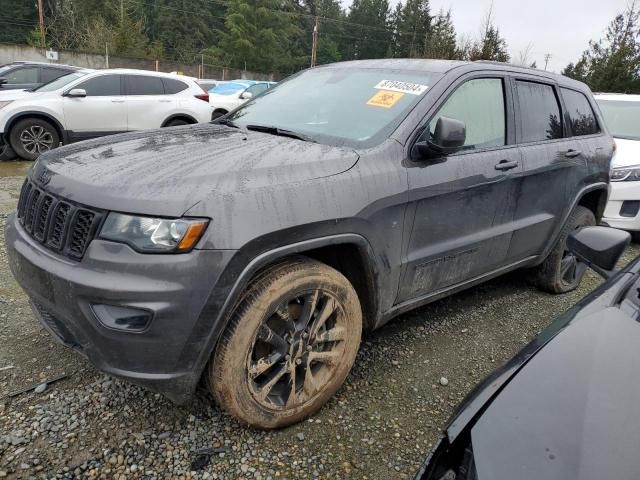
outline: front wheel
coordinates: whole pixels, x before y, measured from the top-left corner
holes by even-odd
[[[247,290],[235,311],[208,368],[209,384],[216,400],[226,411],[247,424],[260,428],[275,428],[293,424],[316,412],[341,386],[353,365],[359,347],[362,330],[362,313],[357,295],[352,285],[341,273],[326,265],[310,259],[300,257],[277,265],[263,272]]]
[[[577,259],[575,255],[567,249],[566,245],[568,236],[576,230],[582,227],[595,225],[596,221],[593,212],[583,206],[577,206],[571,214],[561,232],[553,249],[543,263],[533,269],[532,276],[533,282],[542,290],[552,293],[563,293],[571,291],[578,287],[587,268],[586,264]]]
[[[59,134],[53,125],[48,121],[38,118],[28,118],[18,121],[12,128],[9,135],[9,142],[16,155],[22,159],[34,161],[43,153],[59,146],[60,140]]]

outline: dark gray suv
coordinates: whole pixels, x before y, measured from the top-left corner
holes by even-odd
[[[320,408],[342,384],[356,357],[362,332],[377,328],[398,314],[517,268],[548,292],[562,293],[577,287],[586,268],[564,247],[570,231],[599,221],[608,193],[609,165],[615,147],[586,85],[544,72],[506,65],[422,60],[369,60],[330,65],[304,71],[258,96],[213,124],[131,133],[71,145],[43,154],[33,167],[22,189],[17,213],[9,217],[5,235],[12,272],[31,298],[36,316],[55,337],[88,357],[100,369],[160,391],[176,402],[188,401],[202,376],[219,403],[234,416],[254,426],[269,428],[295,423]]]

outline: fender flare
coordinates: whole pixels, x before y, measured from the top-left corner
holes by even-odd
[[[63,144],[68,144],[68,134],[59,120],[50,114],[41,111],[33,110],[16,113],[9,118],[5,124],[5,128],[3,133],[5,141],[8,145],[9,141],[9,134],[14,124],[21,119],[28,117],[39,117],[44,118],[50,121],[58,131],[61,140]]]
[[[372,283],[371,290],[373,297],[372,302],[376,309],[376,317],[380,315],[378,302],[377,285],[378,268],[373,249],[368,241],[364,236],[354,233],[344,233],[304,240],[299,242],[269,249],[251,259],[237,276],[214,319],[209,330],[207,338],[203,343],[194,370],[201,373],[212,354],[215,350],[220,339],[229,322],[233,311],[250,281],[256,272],[277,260],[295,254],[303,254],[307,251],[326,246],[345,244],[355,244],[362,254],[372,261],[368,265],[368,271],[363,272],[367,277],[367,281]],[[202,313],[206,315],[207,306]],[[236,256],[241,255],[240,250]],[[377,322],[371,321],[372,325]],[[214,291],[211,296],[215,296]]]
[[[555,245],[561,232],[561,231],[571,214],[579,204],[580,200],[588,193],[600,190],[606,192],[608,198],[610,187],[608,183],[604,182],[597,182],[584,187],[577,193],[572,202],[570,208],[567,209],[563,217],[561,222],[559,222],[555,230],[551,236],[551,240],[550,241],[541,255],[536,265],[544,261],[547,257]]]

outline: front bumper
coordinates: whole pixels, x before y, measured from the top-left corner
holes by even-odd
[[[183,403],[191,397],[199,380],[202,368],[201,359],[207,344],[204,337],[193,333],[210,330],[215,318],[206,307],[221,273],[235,252],[229,251],[195,250],[187,254],[169,255],[140,254],[125,245],[96,239],[91,242],[81,262],[75,262],[45,249],[25,232],[14,214],[7,219],[5,234],[10,267],[15,278],[30,297],[36,316],[50,333],[63,343],[85,355],[98,369],[148,387],[165,395],[177,403]],[[147,328],[138,333],[108,328],[99,320],[92,306],[98,304],[140,309],[151,312],[153,316]]]
[[[640,181],[635,181],[623,182],[611,182],[609,200],[606,206],[602,221],[612,227],[632,231],[640,231],[640,191]]]

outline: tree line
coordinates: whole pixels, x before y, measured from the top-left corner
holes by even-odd
[[[104,54],[107,49],[113,55],[197,63],[203,60],[208,64],[264,72],[292,73],[309,66],[313,27],[319,25],[317,61],[321,64],[344,60],[391,57],[402,57],[510,61],[507,44],[495,24],[490,10],[480,26],[478,38],[458,40],[451,11],[432,12],[428,0],[403,0],[391,8],[388,0],[354,0],[349,10],[343,8],[340,0],[44,0],[45,39],[40,34],[36,1],[0,0],[0,26],[0,42],[23,43],[60,50],[73,50]]]
[[[388,0],[354,0],[349,9],[344,9],[340,0],[44,0],[45,39],[41,37],[35,0],[0,0],[0,43],[25,43],[60,50],[72,50],[103,54],[108,49],[112,55],[175,61],[186,64],[200,63],[266,73],[289,74],[309,66],[314,25],[319,27],[317,58],[319,64],[356,59],[381,58],[430,58],[510,62],[535,67],[528,59],[529,47],[514,59],[510,58],[507,42],[495,24],[491,8],[480,23],[476,37],[461,36],[455,31],[452,11],[433,11],[428,0],[401,0],[392,9]],[[637,0],[633,2],[610,22],[602,39],[590,41],[588,47],[578,60],[568,65],[561,73],[585,82],[595,91],[610,91],[640,93],[640,26]]]

